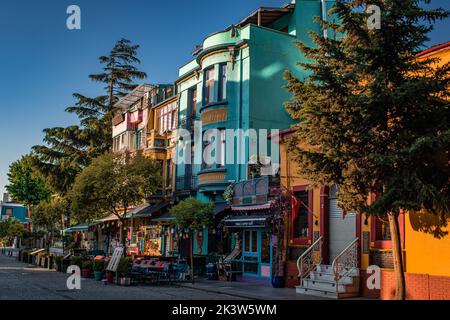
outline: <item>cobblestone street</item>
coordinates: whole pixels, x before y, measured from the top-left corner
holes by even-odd
[[[242,299],[242,297],[210,292],[171,285],[172,286],[143,286],[121,287],[114,285],[109,285],[105,286],[100,283],[93,280],[88,280],[82,279],[81,286],[81,290],[68,290],[66,286],[66,281],[68,275],[45,269],[36,268],[17,261],[13,257],[0,256],[0,300],[118,300],[177,300],[181,299],[186,300],[195,300]]]

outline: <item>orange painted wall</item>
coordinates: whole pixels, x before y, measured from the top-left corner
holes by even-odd
[[[450,276],[450,215],[446,220],[447,226],[443,226],[442,220],[436,216],[418,213],[416,214],[407,214],[405,221],[406,262],[406,269],[407,273],[425,274],[443,276]]]

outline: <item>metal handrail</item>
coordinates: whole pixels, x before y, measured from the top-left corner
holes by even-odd
[[[358,259],[357,255],[358,243],[359,239],[358,237],[352,241],[347,247],[343,249],[339,255],[334,259],[332,265],[332,269],[334,272],[336,287],[336,293],[338,290],[339,280],[349,274],[353,269],[357,267],[357,263]],[[342,274],[341,275],[341,271],[346,269],[347,267],[347,272]]]
[[[323,236],[321,236],[298,258],[297,263],[297,268],[299,272],[300,284],[301,285],[303,285],[303,278],[307,277],[314,267],[322,262],[322,246]],[[318,247],[319,249],[319,261],[318,263],[314,263],[313,257],[312,255],[313,251]],[[305,270],[305,266],[306,268],[306,273]]]

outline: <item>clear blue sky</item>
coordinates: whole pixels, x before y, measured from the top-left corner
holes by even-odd
[[[194,46],[201,43],[204,37],[237,22],[259,6],[279,6],[291,0],[164,0],[132,0],[128,1],[112,0],[22,0],[10,1],[0,0],[0,192],[3,193],[7,180],[6,174],[10,163],[29,151],[32,146],[42,142],[42,129],[55,126],[65,126],[76,122],[75,118],[65,113],[64,109],[73,103],[72,92],[79,92],[88,96],[100,94],[101,88],[86,77],[99,70],[98,57],[107,53],[119,38],[125,37],[140,45],[139,57],[142,61],[141,69],[148,73],[149,77],[145,82],[158,83],[171,83],[177,76],[177,69],[191,58],[190,54]],[[80,5],[82,17],[82,31],[69,31],[66,27],[66,8],[72,4]],[[438,24],[429,45],[449,41],[450,24],[448,20]],[[432,5],[450,8],[449,0],[435,0]]]

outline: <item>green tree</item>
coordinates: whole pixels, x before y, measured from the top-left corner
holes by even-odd
[[[52,242],[53,244],[54,236],[54,230],[59,226],[63,226],[63,222],[64,216],[68,209],[68,202],[63,198],[59,196],[53,196],[49,201],[43,201],[36,205],[31,207],[31,221],[34,227],[39,227],[44,228],[47,235],[47,239],[50,239],[47,242],[47,246],[48,248]],[[50,237],[48,237],[48,232],[50,229]]]
[[[190,241],[190,251],[191,273],[192,282],[194,283],[194,275],[193,252],[193,240],[195,232],[201,232],[213,223],[213,210],[214,206],[213,203],[204,203],[192,197],[180,202],[171,209],[172,214],[175,219],[175,225],[182,230],[188,230]]]
[[[1,242],[5,245],[10,245],[12,241],[16,238],[21,238],[25,231],[25,229],[22,223],[13,218],[10,218],[10,219],[0,222],[0,242]]]
[[[300,64],[310,75],[301,81],[287,72],[288,87],[294,97],[286,106],[293,118],[299,120],[292,144],[300,168],[299,173],[317,186],[324,185],[338,185],[338,198],[341,208],[367,214],[388,216],[392,235],[394,266],[397,279],[396,299],[405,299],[405,282],[399,230],[398,216],[402,210],[413,214],[421,210],[444,215],[450,211],[448,151],[450,147],[449,112],[449,64],[436,68],[432,65],[435,60],[418,61],[415,56],[423,47],[435,21],[447,17],[449,13],[441,9],[425,10],[421,5],[430,1],[408,0],[374,0],[369,3],[381,7],[381,29],[369,30],[367,23],[368,15],[362,10],[370,1],[340,0],[331,11],[340,22],[321,23],[339,36],[326,38],[321,34],[310,33],[316,45],[312,48],[298,42],[301,51],[309,60]],[[370,205],[367,200],[370,193],[378,197]]]
[[[100,63],[104,65],[102,72],[98,74],[93,74],[89,76],[91,80],[105,84],[105,94],[94,98],[88,97],[78,93],[74,93],[75,105],[67,108],[66,112],[78,115],[80,124],[74,126],[49,128],[44,130],[44,145],[39,145],[32,147],[35,154],[35,164],[48,180],[55,192],[61,195],[65,195],[73,184],[78,173],[90,163],[92,159],[101,155],[110,150],[112,141],[111,136],[111,122],[114,111],[114,104],[123,96],[136,87],[134,81],[146,78],[146,74],[138,69],[135,65],[141,63],[137,56],[138,45],[134,45],[128,40],[120,38],[108,55],[99,57]]]
[[[141,203],[155,193],[155,192],[161,185],[161,169],[159,163],[153,160],[147,158],[139,152],[132,156],[128,154],[105,154],[97,158],[78,175],[72,189],[69,194],[73,215],[80,221],[86,221],[94,219],[106,213],[114,214],[120,220],[122,227],[121,239],[124,247],[124,254],[126,254],[126,215],[130,207]]]
[[[32,162],[32,157],[29,155],[25,155],[19,160],[14,162],[10,165],[8,175],[9,183],[6,187],[6,189],[13,198],[18,201],[27,206],[39,204],[39,202],[50,198],[51,193],[45,181],[41,175],[33,169]]]

